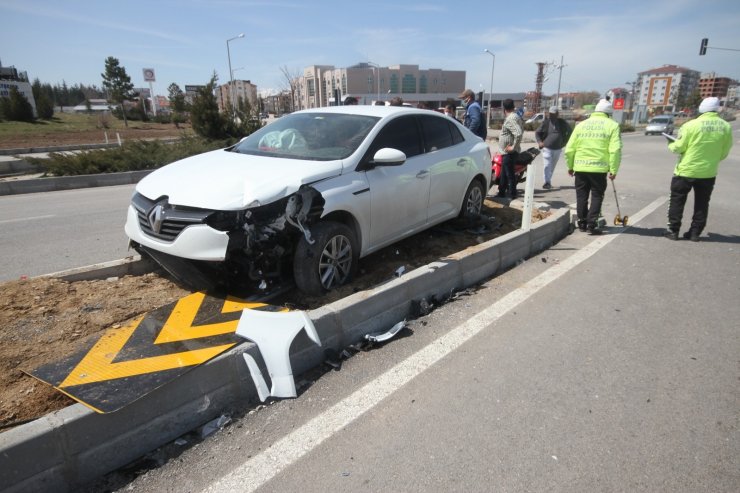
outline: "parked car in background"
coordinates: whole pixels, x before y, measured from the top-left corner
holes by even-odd
[[[300,111],[281,117],[231,147],[187,158],[155,170],[137,184],[128,213],[125,230],[133,247],[143,255],[150,256],[184,284],[197,289],[231,288],[268,289],[291,275],[300,291],[317,295],[349,282],[361,257],[448,219],[478,215],[491,182],[491,155],[488,145],[454,120],[436,112],[398,107],[374,106],[344,106]]]
[[[674,120],[672,116],[665,115],[662,115],[651,118],[648,122],[647,126],[645,128],[645,135],[659,135],[664,133],[672,135],[674,130]]]
[[[537,113],[530,118],[525,121],[525,124],[534,124],[539,125],[543,121],[545,117],[544,113]]]

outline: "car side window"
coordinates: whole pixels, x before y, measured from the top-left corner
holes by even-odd
[[[448,147],[453,145],[452,131],[453,123],[442,117],[435,117],[430,115],[420,117],[424,139],[425,152],[431,152]]]
[[[383,129],[378,134],[370,148],[369,156],[372,157],[379,149],[386,148],[391,148],[399,150],[405,153],[407,158],[422,154],[421,141],[418,127],[413,116],[404,116],[395,119],[387,123]]]

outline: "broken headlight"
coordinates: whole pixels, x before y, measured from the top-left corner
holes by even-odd
[[[231,231],[237,229],[243,221],[244,211],[216,211],[205,218],[204,222],[209,226],[220,231]]]

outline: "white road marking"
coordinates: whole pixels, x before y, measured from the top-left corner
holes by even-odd
[[[4,220],[0,220],[0,224],[12,223],[17,222],[37,220],[42,219],[46,219],[56,217],[56,215],[43,215],[41,216],[37,216],[20,218]]]
[[[231,472],[208,486],[204,492],[252,492],[265,484],[284,470],[310,452],[334,434],[371,409],[407,383],[489,326],[494,322],[552,282],[582,263],[619,236],[620,232],[599,237],[565,260],[555,265],[471,318],[367,384],[323,413],[275,443],[270,448],[247,460]],[[664,196],[657,199],[632,217],[632,224],[637,223],[666,202],[668,198]]]

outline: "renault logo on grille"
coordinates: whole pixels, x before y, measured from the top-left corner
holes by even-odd
[[[163,220],[164,210],[164,205],[158,204],[152,208],[148,214],[147,217],[149,225],[153,232],[158,234],[160,233]]]

